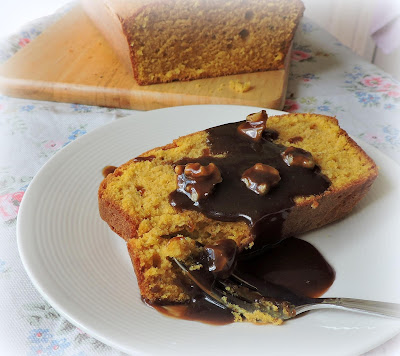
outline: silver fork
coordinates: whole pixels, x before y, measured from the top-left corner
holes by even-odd
[[[196,276],[184,262],[174,258],[173,259],[177,266],[204,292],[218,304],[238,312],[244,312],[252,313],[256,311],[260,311],[273,317],[285,320],[290,319],[304,312],[317,309],[332,308],[375,315],[400,318],[400,304],[349,298],[306,298],[306,302],[301,304],[295,305],[286,301],[281,301],[266,297],[260,294],[255,287],[234,274],[227,279],[221,280],[216,280],[211,284],[203,280],[200,275]]]

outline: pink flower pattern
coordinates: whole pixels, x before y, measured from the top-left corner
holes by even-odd
[[[290,99],[286,99],[284,107],[284,110],[288,112],[293,112],[299,109],[300,107],[300,105],[295,101]]]
[[[14,193],[10,193],[0,196],[0,218],[1,216],[4,221],[9,221],[16,218],[18,213],[20,204],[22,200],[24,193],[23,191],[19,191]]]
[[[28,38],[22,38],[18,41],[20,42],[18,43],[20,47],[24,47],[28,44],[30,43],[30,39]]]
[[[47,141],[44,145],[45,148],[49,150],[56,150],[62,147],[63,146],[63,142],[50,140],[51,141]]]
[[[379,87],[382,85],[383,81],[383,80],[381,77],[377,76],[366,76],[368,77],[364,77],[361,81],[362,84],[369,87]]]
[[[395,98],[399,98],[400,96],[400,87],[389,81],[379,76],[366,76],[359,82],[363,85],[372,89],[372,88],[376,89],[377,92],[381,92],[386,94],[388,97]]]
[[[345,72],[345,88],[350,91],[353,92],[359,103],[364,107],[371,107],[382,108],[386,111],[391,110],[397,110],[400,102],[400,85],[395,80],[384,74],[367,74],[365,69],[361,66],[355,66],[351,72]]]
[[[400,91],[391,91],[387,92],[387,95],[390,97],[395,98],[399,98],[400,96]]]
[[[308,53],[303,51],[297,50],[293,50],[291,54],[291,59],[295,61],[300,61],[305,60],[311,58],[311,54]]]
[[[371,143],[381,143],[385,141],[384,137],[378,134],[374,133],[366,133],[364,136],[365,140]]]

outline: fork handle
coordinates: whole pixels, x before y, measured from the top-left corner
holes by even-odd
[[[315,308],[324,308],[335,307],[340,309],[356,311],[370,314],[381,315],[392,317],[400,317],[400,304],[394,303],[375,301],[366,300],[349,298],[317,298],[318,302],[315,306]]]

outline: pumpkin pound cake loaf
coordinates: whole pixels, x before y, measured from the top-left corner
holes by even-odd
[[[87,13],[126,65],[133,73],[136,80],[140,85],[188,80],[234,74],[278,69],[282,68],[297,26],[305,8],[300,0],[237,0],[233,1],[219,0],[82,0]]]
[[[100,186],[98,194],[100,215],[116,233],[126,240],[143,299],[152,304],[188,303],[191,299],[190,291],[182,280],[182,275],[171,260],[171,256],[183,260],[200,253],[205,247],[215,255],[215,250],[231,251],[228,255],[246,256],[250,260],[258,252],[287,240],[285,238],[317,228],[346,216],[369,189],[377,175],[377,167],[367,155],[339,126],[335,118],[313,114],[291,114],[268,117],[265,111],[248,115],[245,121],[223,125],[178,138],[170,144],[147,152],[122,165],[104,179]],[[202,267],[199,262],[194,269]],[[280,322],[274,319],[267,322]]]

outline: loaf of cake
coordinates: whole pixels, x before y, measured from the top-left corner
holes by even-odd
[[[240,253],[249,253],[277,243],[286,237],[295,236],[345,217],[368,191],[378,173],[375,163],[339,126],[335,118],[321,115],[300,113],[269,117],[262,111],[248,116],[246,121],[224,125],[178,138],[170,144],[144,153],[119,167],[101,182],[98,193],[99,211],[112,230],[126,240],[143,299],[151,303],[185,303],[189,297],[187,292],[177,280],[179,273],[170,261],[172,256],[183,260],[198,247],[227,239],[234,240]]]
[[[272,70],[283,68],[285,57],[288,52],[297,26],[304,10],[303,3],[299,0],[240,0],[234,1],[204,0],[82,0],[86,12],[116,52],[140,85],[197,79],[243,73]]]

